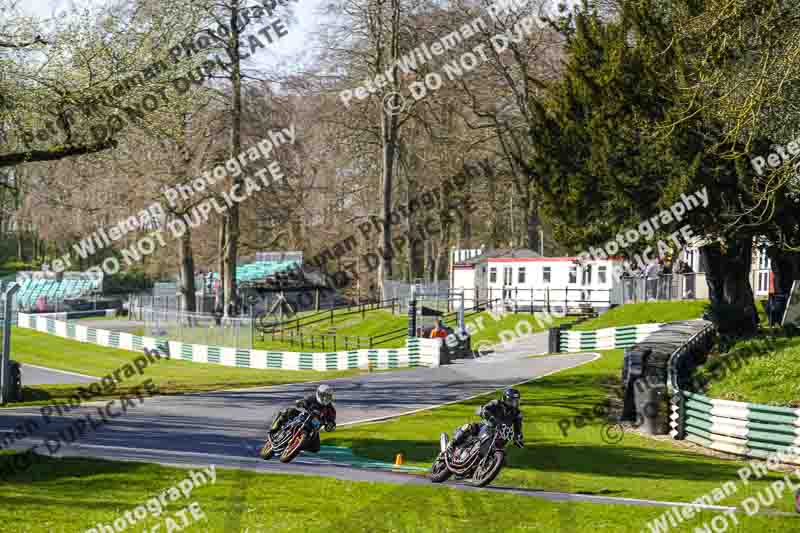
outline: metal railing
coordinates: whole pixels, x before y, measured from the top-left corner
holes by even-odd
[[[584,287],[558,287],[524,288],[513,287],[501,288],[491,288],[467,288],[454,290],[459,294],[463,291],[465,306],[469,307],[482,301],[491,302],[491,306],[497,305],[502,307],[506,310],[516,312],[531,312],[536,311],[559,312],[567,314],[582,314],[592,312],[597,308],[608,308],[615,303],[615,289],[599,289]]]
[[[287,343],[300,346],[300,348],[308,347],[313,348],[329,349],[336,351],[341,348],[345,350],[358,349],[371,349],[377,344],[374,340],[374,337],[367,337],[347,335],[338,335],[334,333],[328,334],[309,333],[298,332],[295,330],[282,330],[271,333],[271,340],[276,341],[287,342]]]
[[[259,320],[257,328],[263,339],[266,334],[271,334],[279,330],[293,330],[299,334],[301,328],[327,321],[332,325],[335,318],[359,314],[365,319],[366,312],[383,309],[390,309],[393,314],[399,309],[397,299],[393,298],[385,301],[369,301],[339,306],[283,321],[271,321],[268,316],[262,315]]]
[[[663,274],[651,277],[624,277],[619,280],[622,286],[622,303],[631,303],[653,301],[688,300],[708,299],[708,289],[706,281],[706,273],[671,274]]]
[[[169,339],[189,344],[198,344],[210,346],[225,346],[230,347],[252,349],[255,330],[255,320],[249,317],[240,317],[226,318],[218,315],[163,309],[140,309],[137,318],[144,323],[144,335],[154,337],[168,337]]]

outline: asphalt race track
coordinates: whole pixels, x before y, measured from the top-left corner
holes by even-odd
[[[177,464],[193,457],[195,462],[208,465],[212,457],[215,465],[292,472],[304,472],[353,479],[375,479],[379,472],[331,466],[324,468],[307,454],[298,458],[299,462],[285,467],[276,461],[265,462],[255,457],[255,449],[261,443],[265,427],[279,409],[314,390],[316,383],[306,383],[251,389],[148,398],[94,433],[86,433],[76,444],[62,446],[55,456],[71,455]],[[457,401],[588,362],[595,358],[594,353],[510,360],[494,363],[462,362],[437,368],[381,372],[327,381],[335,388],[339,426],[369,419],[393,416],[410,411]],[[61,417],[53,416],[51,423],[40,428],[27,438],[15,442],[13,447],[20,449],[42,443],[45,437],[53,437],[82,413],[91,412],[97,419],[96,407],[106,402],[86,403]],[[41,423],[40,407],[0,409],[0,437],[29,417]],[[449,432],[454,428],[441,428]]]
[[[78,456],[127,461],[147,462],[179,467],[203,467],[213,464],[220,468],[235,468],[263,472],[323,476],[347,480],[431,485],[421,473],[394,472],[386,469],[361,468],[304,452],[288,466],[275,460],[264,461],[257,457],[266,425],[277,411],[315,388],[317,382],[260,388],[148,398],[97,431],[87,433],[74,444],[62,445],[53,457]],[[527,358],[500,358],[496,361],[486,360],[464,361],[438,368],[383,372],[325,381],[334,386],[339,426],[390,417],[472,397],[587,363],[595,359],[597,354],[589,353]],[[541,491],[495,485],[480,489],[465,483],[449,482],[438,486],[469,490],[508,492],[551,500],[662,506],[685,505],[680,503]],[[24,449],[39,443],[39,453],[48,453],[42,444],[45,437],[53,437],[82,413],[91,412],[97,419],[96,408],[106,402],[87,403],[61,417],[54,416],[44,429],[14,443],[11,448]],[[28,417],[41,423],[40,407],[0,409],[0,439]],[[729,507],[708,506],[712,509],[725,510]],[[455,428],[440,428],[449,433]]]
[[[88,383],[99,381],[100,378],[96,378],[80,374],[27,364],[21,364],[22,383],[24,386],[58,384],[65,384]]]

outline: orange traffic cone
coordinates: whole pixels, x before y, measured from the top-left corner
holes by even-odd
[[[396,453],[395,465],[402,465],[405,463],[404,456],[402,453],[398,453],[397,455]]]

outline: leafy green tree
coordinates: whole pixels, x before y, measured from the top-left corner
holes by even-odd
[[[727,143],[718,120],[704,116],[700,109],[687,118],[681,93],[687,68],[685,57],[696,50],[673,43],[672,4],[644,1],[622,2],[618,17],[607,21],[588,1],[559,23],[567,38],[564,78],[550,87],[550,98],[538,106],[539,125],[530,132],[536,146],[530,158],[544,178],[541,185],[547,217],[553,219],[557,237],[577,250],[606,243],[627,229],[636,228],[644,221],[657,222],[659,237],[672,234],[687,223],[704,240],[701,249],[712,305],[712,315],[722,330],[746,334],[756,331],[757,317],[749,280],[753,237],[763,230],[759,221],[743,215],[747,205],[752,205],[750,172],[739,162],[724,158],[710,148]],[[658,217],[659,213],[681,199],[681,194],[691,194],[706,188],[710,204],[704,208],[691,210],[682,217]],[[629,256],[655,243],[641,239],[621,252]]]

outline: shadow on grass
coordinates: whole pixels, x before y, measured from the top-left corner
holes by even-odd
[[[543,474],[579,474],[595,476],[694,481],[727,481],[736,476],[738,464],[733,463],[729,465],[709,463],[705,457],[688,455],[684,453],[662,449],[649,449],[621,444],[613,445],[582,443],[567,443],[563,445],[527,441],[524,450],[508,448],[507,468],[522,471],[529,471],[532,475]],[[439,452],[438,442],[424,441],[363,439],[341,440],[333,438],[323,444],[350,447],[356,455],[378,460],[391,461],[397,453],[403,453],[409,462],[431,463]]]
[[[16,484],[29,485],[39,483],[50,483],[60,479],[75,484],[75,490],[90,493],[95,491],[99,493],[112,489],[105,474],[132,473],[150,468],[147,464],[128,462],[117,462],[85,458],[54,458],[44,455],[37,455],[30,467],[22,469],[18,468],[13,459],[23,453],[0,452],[0,487],[4,484]],[[96,480],[86,479],[90,476],[97,476]],[[12,472],[6,473],[6,468],[10,468]]]

